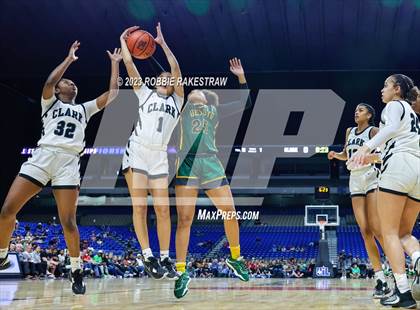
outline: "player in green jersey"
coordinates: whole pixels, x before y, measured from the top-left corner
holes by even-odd
[[[231,256],[226,260],[227,264],[242,281],[249,281],[248,271],[240,255],[239,226],[236,217],[230,216],[235,210],[234,203],[230,187],[225,175],[225,170],[217,156],[218,151],[215,141],[215,137],[220,117],[229,116],[243,111],[243,102],[239,101],[225,104],[218,104],[218,97],[216,93],[206,90],[194,90],[190,93],[180,120],[181,133],[180,142],[180,150],[176,165],[177,172],[176,177],[176,198],[178,221],[176,235],[176,266],[179,277],[175,284],[174,295],[178,298],[182,298],[188,291],[188,286],[190,279],[186,270],[186,259],[190,234],[190,229],[194,218],[196,201],[199,187],[202,187],[217,209],[224,211],[226,215],[224,219],[225,232],[230,246]],[[247,89],[245,74],[239,59],[235,58],[230,60],[230,71],[238,78],[241,88]],[[245,108],[249,108],[252,104],[248,95],[248,99]]]

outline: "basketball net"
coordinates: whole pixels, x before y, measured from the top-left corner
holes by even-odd
[[[325,240],[325,227],[327,223],[328,222],[324,220],[320,220],[319,219],[318,224],[320,228],[321,234],[321,239],[324,240]]]

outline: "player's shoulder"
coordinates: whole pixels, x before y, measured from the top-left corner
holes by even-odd
[[[387,104],[384,110],[384,112],[388,115],[399,115],[400,113],[400,120],[402,121],[407,114],[406,111],[411,109],[411,106],[407,101],[403,100],[393,100],[388,103]]]
[[[407,101],[403,100],[391,100],[391,101],[387,103],[385,109],[388,109],[393,108],[398,106],[403,108],[404,110],[405,106],[410,106],[410,105]]]

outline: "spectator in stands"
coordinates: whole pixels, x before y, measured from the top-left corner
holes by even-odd
[[[90,256],[88,251],[87,250],[83,250],[81,257],[83,262],[83,268],[85,275],[91,275],[92,271],[93,271],[92,260],[91,256]]]
[[[118,262],[117,257],[110,253],[110,254],[107,267],[108,267],[109,273],[113,276],[118,278],[122,278],[124,276],[124,272],[120,269]]]
[[[32,279],[34,275],[33,262],[32,251],[32,247],[29,243],[25,248],[25,249],[21,254],[19,258],[20,258],[21,265],[25,280],[26,279]]]
[[[92,242],[96,242],[96,236],[95,232],[92,232],[91,237],[90,238]]]
[[[32,258],[34,266],[34,270],[35,274],[41,278],[44,278],[46,274],[47,267],[47,263],[42,261],[41,256],[41,247],[38,245],[32,253]]]
[[[359,266],[358,267],[357,263],[353,263],[353,265],[351,267],[350,277],[353,279],[357,279],[360,278],[361,274],[361,272]]]
[[[64,264],[60,263],[58,256],[59,254],[58,250],[55,248],[54,247],[51,251],[51,254],[49,255],[50,259],[49,260],[49,264],[54,271],[51,273],[57,278],[62,278],[64,275],[64,271],[65,267]]]
[[[16,250],[16,244],[14,243],[10,243],[9,246],[9,252],[15,252]]]
[[[211,262],[210,269],[210,270],[214,277],[218,277],[218,271],[219,267],[218,265],[218,261],[219,260],[215,259]]]
[[[102,250],[100,250],[93,256],[92,260],[92,264],[95,275],[95,277],[100,278],[102,277],[104,273],[103,274],[102,255]]]
[[[104,254],[102,250],[98,251],[98,252],[102,260],[102,262],[100,266],[100,270],[101,270],[103,276],[106,278],[110,276],[108,268],[108,259],[106,254]]]

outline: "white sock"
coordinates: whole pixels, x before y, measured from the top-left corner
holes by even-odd
[[[420,251],[416,251],[412,254],[411,258],[413,266],[416,262],[419,257],[420,259]],[[0,258],[1,256],[1,249],[0,251]]]
[[[74,272],[79,269],[81,269],[82,264],[81,264],[82,262],[80,257],[70,257],[70,259],[71,271]]]
[[[143,250],[142,249],[142,253],[144,257],[146,260],[150,257],[153,257],[153,254],[151,248],[147,248]]]
[[[6,249],[0,249],[0,258],[5,258],[7,256],[8,252],[8,248],[4,248]]]
[[[409,285],[408,279],[406,274],[405,273],[403,274],[394,274],[394,275],[398,289],[401,292],[399,293],[404,293],[410,290]]]
[[[386,282],[385,276],[383,270],[382,270],[375,272],[375,277],[374,275],[375,280],[379,280],[378,279],[383,283],[387,283]]]
[[[167,251],[160,251],[160,259],[163,260],[163,259],[168,257],[169,259],[169,250],[165,250]]]

